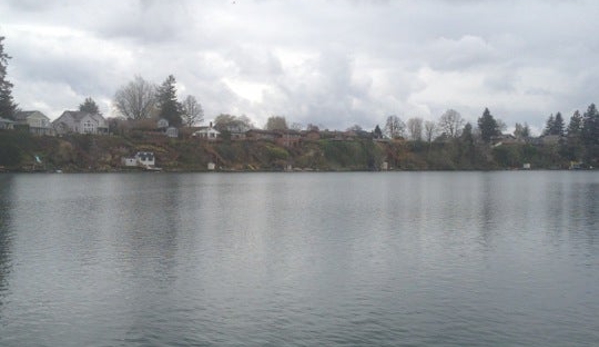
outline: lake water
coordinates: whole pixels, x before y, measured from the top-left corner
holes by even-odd
[[[0,346],[474,346],[586,346],[599,344],[599,172],[527,172],[396,173],[120,174],[0,175]]]

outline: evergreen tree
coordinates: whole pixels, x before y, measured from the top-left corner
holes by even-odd
[[[97,114],[101,115],[101,113],[98,106],[94,100],[90,97],[89,97],[85,99],[84,103],[80,104],[79,107],[79,111],[84,112],[86,112],[92,114]]]
[[[583,140],[586,145],[599,145],[599,112],[594,104],[591,104],[583,116],[583,125],[581,133]]]
[[[554,128],[555,120],[555,119],[552,113],[547,120],[545,128],[543,131],[543,135],[551,135],[552,132]]]
[[[572,161],[577,161],[581,159],[583,150],[582,146],[581,135],[583,123],[583,119],[578,110],[571,116],[569,124],[567,128],[567,137],[565,153],[565,157]]]
[[[473,129],[472,125],[468,122],[463,128],[460,137],[460,152],[462,157],[461,159],[462,163],[465,158],[468,162],[470,166],[475,162],[475,155],[476,151],[474,134],[473,133]]]
[[[182,116],[183,112],[181,104],[178,102],[176,94],[176,81],[174,75],[169,75],[167,79],[162,84],[158,89],[156,97],[159,111],[159,117],[168,120],[169,124],[176,127],[181,126],[182,122]]]
[[[581,137],[584,147],[586,159],[587,162],[592,165],[599,165],[599,112],[594,104],[591,104],[583,116],[583,126],[581,130]]]
[[[382,136],[382,132],[378,124],[377,124],[375,128],[373,134],[374,132],[374,138],[379,139],[381,139],[383,135]]]
[[[553,135],[564,136],[565,128],[565,124],[562,116],[560,112],[558,112],[555,116],[553,124],[551,131],[551,135]]]
[[[583,120],[578,110],[576,110],[570,119],[570,121],[567,129],[567,133],[568,137],[579,137],[581,134],[581,132],[583,124]]]
[[[491,114],[487,107],[485,109],[482,116],[478,120],[478,126],[480,133],[481,138],[484,142],[488,143],[491,141],[492,137],[497,136],[501,134],[499,127],[495,119]]]
[[[4,46],[2,42],[6,37],[0,36],[0,117],[10,119],[14,119],[14,114],[16,110],[17,104],[14,103],[12,95],[12,90],[13,84],[9,82],[6,78],[8,61],[11,57],[7,55],[4,51]]]
[[[565,132],[565,123],[562,116],[560,112],[556,112],[558,113],[554,116],[552,113],[547,120],[545,128],[542,135],[553,135],[564,136]]]

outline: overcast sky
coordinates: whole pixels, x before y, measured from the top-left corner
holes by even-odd
[[[38,109],[54,120],[66,109],[75,109],[88,95],[95,99],[105,116],[116,116],[110,102],[117,89],[139,75],[152,82],[161,83],[170,73],[177,79],[179,96],[194,95],[204,107],[206,122],[221,113],[248,116],[261,128],[271,114],[285,116],[289,123],[316,124],[328,129],[344,129],[356,124],[370,130],[377,124],[383,125],[387,115],[397,115],[405,121],[414,116],[436,121],[445,110],[453,108],[474,124],[486,107],[511,128],[515,122],[527,122],[535,129],[540,128],[551,113],[562,112],[567,121],[575,109],[585,110],[589,104],[599,102],[599,2],[595,0],[495,1],[457,0],[404,1],[362,0],[188,0],[1,0],[0,5],[0,35],[5,36],[5,50],[10,56],[8,78],[14,85],[13,96],[23,110]]]

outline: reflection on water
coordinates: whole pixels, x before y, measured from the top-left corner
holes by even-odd
[[[1,312],[4,294],[8,287],[8,278],[10,271],[10,256],[12,239],[11,241],[11,217],[10,213],[11,209],[11,202],[14,198],[12,194],[12,176],[8,175],[0,175],[0,312]]]
[[[299,345],[463,346],[474,345],[586,346],[599,340],[596,312],[599,308],[599,246],[597,242],[599,177],[593,172],[540,172],[432,173],[198,174],[0,175],[0,346],[43,345],[79,346],[246,345],[266,346]]]

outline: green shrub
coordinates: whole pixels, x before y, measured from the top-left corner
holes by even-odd
[[[267,146],[269,147],[266,147],[268,155],[270,161],[283,160],[287,160],[289,157],[289,152],[283,148],[279,147],[271,146]]]

